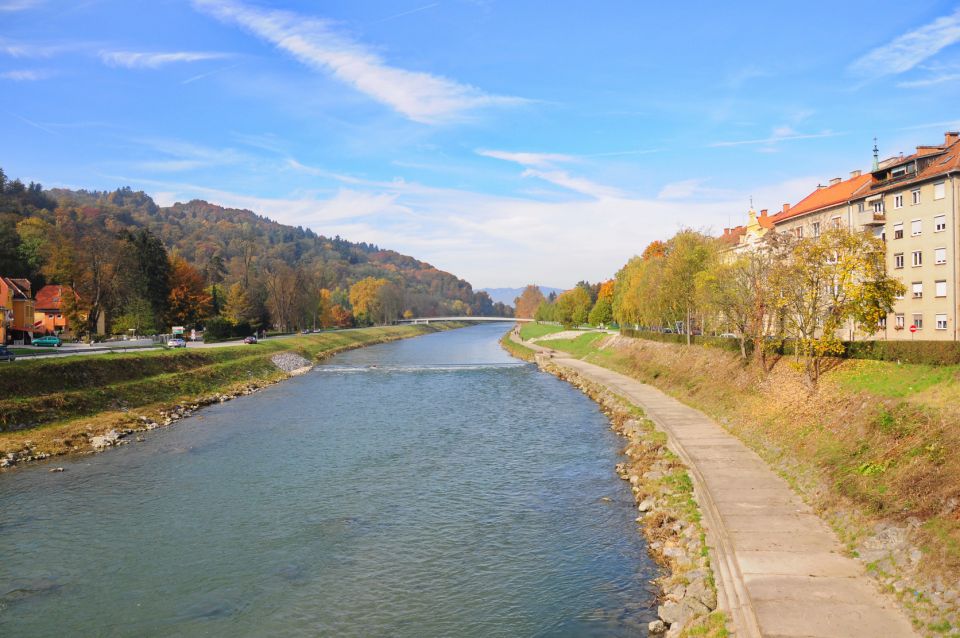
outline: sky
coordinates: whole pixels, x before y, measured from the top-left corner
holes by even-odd
[[[936,1],[755,3],[534,0],[275,0],[0,0],[0,165],[9,176],[57,187],[109,190],[122,186],[145,190],[161,205],[198,198],[231,207],[244,207],[279,221],[408,253],[468,280],[477,288],[538,284],[567,288],[579,280],[606,280],[649,243],[687,226],[716,233],[745,221],[751,198],[757,210],[795,203],[822,182],[870,166],[875,137],[883,157],[942,142],[944,130],[960,127],[960,79],[960,4]]]

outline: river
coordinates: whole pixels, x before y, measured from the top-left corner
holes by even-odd
[[[636,514],[629,488],[615,476],[620,442],[594,403],[566,383],[510,358],[496,343],[506,326],[485,325],[342,353],[309,373],[201,412],[171,427],[145,433],[145,440],[105,453],[21,468],[0,476],[0,636],[599,636],[642,635],[655,614],[654,592],[648,582],[658,574],[634,522]]]

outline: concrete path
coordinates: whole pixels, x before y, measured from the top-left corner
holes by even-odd
[[[652,387],[622,374],[517,339],[513,339],[541,353],[553,353],[552,361],[606,387],[644,409],[648,417],[669,436],[670,448],[687,464],[703,514],[718,588],[720,608],[730,613],[737,638],[752,636],[822,638],[917,637],[908,619],[855,560],[846,557],[834,533],[762,459],[713,420]]]

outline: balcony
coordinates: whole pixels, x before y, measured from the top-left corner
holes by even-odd
[[[885,212],[865,211],[858,213],[858,220],[861,226],[867,227],[868,226],[883,226],[886,222],[886,216]]]

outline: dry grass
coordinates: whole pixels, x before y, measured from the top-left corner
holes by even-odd
[[[742,362],[736,354],[711,348],[682,346],[638,340],[617,339],[604,354],[589,355],[590,360],[622,371],[657,387],[713,416],[755,449],[823,512],[854,512],[859,527],[876,520],[904,521],[914,516],[923,523],[914,538],[926,554],[922,562],[928,576],[940,576],[954,583],[960,574],[960,470],[960,430],[957,426],[960,404],[950,400],[960,394],[956,370],[882,362],[842,361],[822,379],[818,390],[811,394],[805,386],[801,368],[786,357],[768,375]],[[853,542],[860,532],[851,528],[847,540]]]

